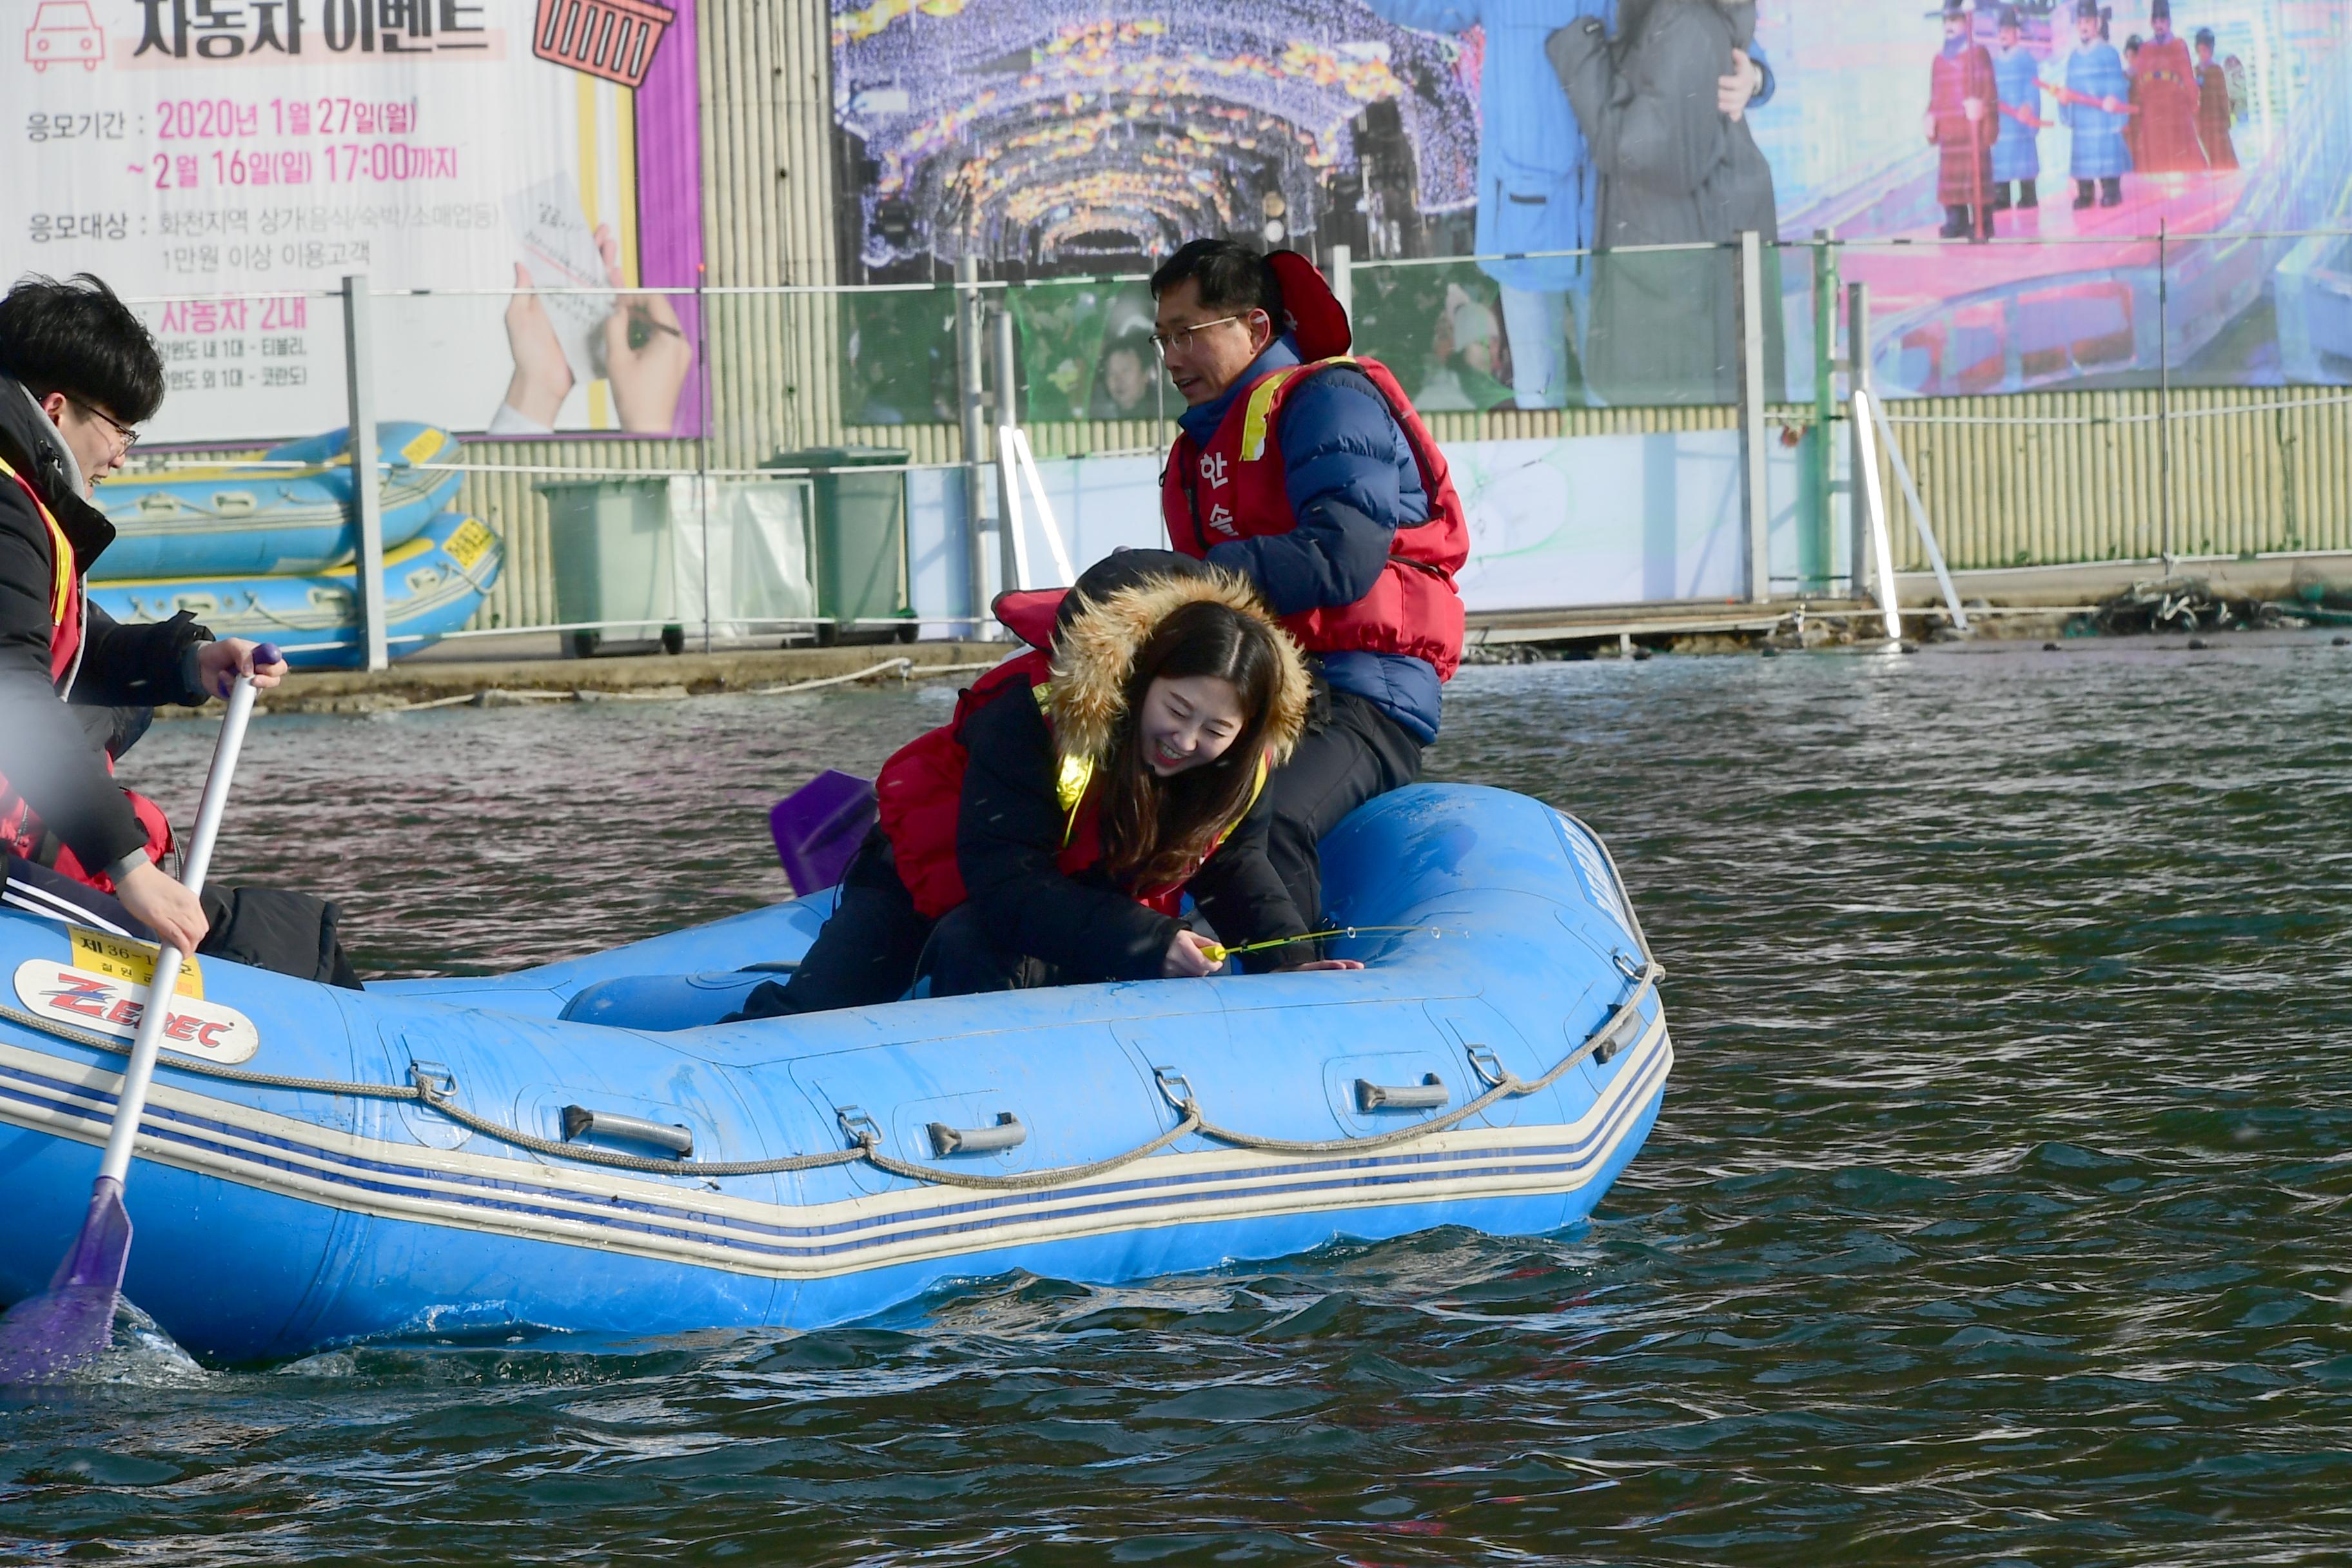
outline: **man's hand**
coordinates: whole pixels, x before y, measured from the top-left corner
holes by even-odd
[[[1732,54],[1732,72],[1718,79],[1718,110],[1735,122],[1743,121],[1746,110],[1761,88],[1763,73],[1744,49],[1735,49]]]
[[[116,897],[130,913],[155,932],[159,939],[188,953],[194,952],[209,928],[196,895],[150,862],[139,866],[117,879]]]
[[[1168,978],[1205,977],[1220,967],[1220,961],[1211,959],[1204,949],[1210,945],[1204,938],[1188,929],[1179,929],[1163,959],[1162,975]]]
[[[196,658],[201,687],[207,694],[226,698],[231,684],[238,676],[251,675],[257,690],[268,690],[278,684],[289,668],[282,658],[265,663],[257,663],[254,651],[261,645],[241,638],[226,638],[200,645]]]
[[[551,428],[574,380],[572,370],[541,301],[535,294],[517,294],[511,298],[503,318],[515,366],[504,403],[517,414],[541,426]],[[515,285],[519,289],[533,288],[532,275],[519,263],[515,268]]]
[[[1963,109],[1966,119],[1972,124],[1982,121],[1986,111],[1986,100],[1980,98],[1969,98],[1963,100]]]

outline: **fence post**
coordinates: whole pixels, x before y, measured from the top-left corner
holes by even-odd
[[[2166,574],[2171,574],[2175,552],[2169,395],[2170,392],[2168,328],[2168,222],[2159,217],[2158,296],[2158,300],[2159,405],[2158,408],[2160,550]]]
[[[1770,597],[1769,540],[1769,448],[1765,433],[1766,310],[1778,303],[1764,300],[1762,236],[1748,229],[1740,234],[1738,258],[1739,349],[1738,384],[1741,491],[1747,544],[1744,590],[1749,602],[1763,603]]]
[[[1874,456],[1868,434],[1858,426],[1850,432],[1849,455],[1853,474],[1849,489],[1851,535],[1849,544],[1850,572],[1854,596],[1860,597],[1867,584],[1870,560],[1868,500],[1864,485],[1864,467]],[[1851,393],[1873,394],[1871,306],[1868,283],[1858,281],[1847,287],[1847,356]]]
[[[389,666],[383,577],[383,563],[380,475],[372,341],[372,295],[367,273],[352,273],[341,279],[346,353],[350,458],[358,535],[355,569],[356,601],[363,636],[365,669],[380,672]]]
[[[1832,434],[1840,415],[1834,382],[1839,295],[1838,250],[1827,229],[1815,230],[1813,289],[1815,433],[1811,457],[1816,502],[1808,527],[1808,550],[1801,552],[1800,573],[1806,589],[1826,584],[1833,565],[1832,546],[1837,463]]]
[[[1346,244],[1333,244],[1328,252],[1328,281],[1336,300],[1352,325],[1353,318],[1351,247]]]
[[[961,426],[967,532],[967,566],[971,584],[970,634],[975,640],[987,638],[988,577],[983,521],[986,489],[982,453],[986,440],[987,419],[984,405],[984,356],[978,258],[967,255],[958,260],[956,270],[956,335],[958,387]]]
[[[1014,457],[1003,435],[1019,426],[1018,359],[1015,329],[1008,297],[1003,308],[988,312],[992,379],[996,398],[996,423],[999,432],[995,453],[998,491],[999,583],[1005,591],[1030,587],[1024,571],[1024,542],[1016,532],[1021,524],[1021,507],[1014,488],[1019,481]]]

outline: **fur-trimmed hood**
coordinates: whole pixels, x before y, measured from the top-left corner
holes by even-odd
[[[1109,595],[1083,612],[1055,639],[1051,706],[1057,748],[1064,755],[1108,762],[1113,735],[1125,709],[1125,689],[1136,658],[1152,634],[1171,614],[1193,602],[1216,602],[1270,628],[1277,652],[1276,674],[1265,740],[1276,765],[1287,759],[1304,731],[1310,696],[1310,683],[1304,654],[1244,577],[1212,567],[1199,575],[1155,575]]]

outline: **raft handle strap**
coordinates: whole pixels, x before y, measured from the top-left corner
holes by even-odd
[[[1425,1110],[1442,1109],[1450,1102],[1451,1093],[1439,1074],[1426,1073],[1421,1084],[1399,1086],[1382,1084],[1359,1078],[1354,1082],[1354,1093],[1359,1114],[1369,1115],[1383,1110]]]
[[[1391,1131],[1366,1137],[1306,1141],[1264,1138],[1208,1122],[1185,1076],[1171,1068],[1154,1068],[1159,1087],[1181,1114],[1175,1126],[1131,1150],[1087,1164],[1005,1176],[986,1176],[909,1163],[882,1152],[882,1131],[855,1105],[836,1110],[850,1148],[758,1161],[709,1162],[644,1158],[539,1137],[474,1114],[454,1100],[456,1079],[413,1065],[410,1083],[394,1085],[289,1077],[228,1067],[165,1052],[166,1064],[174,1070],[255,1086],[325,1095],[420,1103],[458,1125],[513,1147],[579,1163],[675,1177],[709,1178],[785,1173],[866,1162],[885,1173],[921,1183],[988,1191],[1030,1191],[1080,1183],[1143,1159],[1192,1134],[1244,1151],[1295,1155],[1353,1155],[1413,1142],[1458,1125],[1500,1100],[1537,1094],[1609,1045],[1632,1018],[1639,1037],[1647,1030],[1639,1011],[1664,974],[1654,960],[1644,963],[1625,999],[1585,1040],[1538,1078],[1527,1081],[1495,1060],[1500,1081],[1456,1110]],[[119,1053],[123,1043],[0,1004],[0,1017],[109,1053]]]

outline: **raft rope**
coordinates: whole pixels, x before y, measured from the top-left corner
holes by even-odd
[[[865,1162],[886,1173],[924,1183],[988,1191],[1028,1191],[1081,1182],[1143,1159],[1192,1133],[1243,1151],[1314,1156],[1355,1154],[1409,1142],[1448,1130],[1501,1100],[1539,1093],[1606,1046],[1631,1044],[1617,1037],[1664,974],[1654,961],[1639,963],[1621,955],[1619,967],[1633,985],[1628,995],[1581,1044],[1534,1080],[1520,1079],[1485,1047],[1471,1047],[1472,1068],[1489,1088],[1456,1110],[1391,1131],[1363,1137],[1307,1141],[1268,1138],[1228,1129],[1208,1121],[1188,1079],[1171,1068],[1154,1069],[1160,1091],[1179,1114],[1177,1125],[1131,1150],[1087,1164],[1007,1176],[991,1176],[945,1170],[902,1161],[883,1152],[879,1129],[842,1117],[853,1146],[837,1151],[755,1161],[691,1162],[635,1156],[543,1138],[478,1115],[455,1101],[455,1077],[411,1065],[411,1082],[402,1085],[305,1078],[251,1071],[164,1052],[166,1064],[176,1070],[252,1086],[331,1096],[415,1103],[498,1142],[544,1155],[603,1167],[671,1176],[735,1177],[792,1173]],[[121,1043],[0,1004],[0,1017],[98,1049],[114,1052]]]

